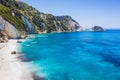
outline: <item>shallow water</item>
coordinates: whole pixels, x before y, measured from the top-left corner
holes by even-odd
[[[21,50],[24,54],[25,53],[26,58],[30,59],[30,63],[35,67],[32,70],[38,75],[45,78],[45,80],[120,80],[120,30],[108,30],[110,31],[100,32],[74,32],[68,33],[70,32],[60,33],[43,34],[39,35],[33,35],[33,38],[27,40],[21,44]]]

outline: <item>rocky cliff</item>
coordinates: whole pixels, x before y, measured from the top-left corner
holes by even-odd
[[[17,29],[12,25],[1,17],[0,18],[0,30],[2,35],[3,33],[5,37],[6,34],[6,37],[11,38],[19,38],[20,36],[20,35]]]
[[[30,6],[23,2],[21,2],[18,0],[0,0],[0,20],[1,26],[0,24],[0,29],[2,32],[0,33],[3,33],[7,35],[9,39],[10,38],[18,38],[22,35],[37,33],[54,32],[71,31],[79,31],[81,30],[81,26],[74,20],[69,16],[55,16],[51,14],[47,14],[40,12],[31,6]]]

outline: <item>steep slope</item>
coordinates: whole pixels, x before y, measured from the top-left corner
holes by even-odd
[[[19,30],[17,31],[22,31],[20,30],[24,29],[24,22],[15,15],[12,15],[12,13],[10,9],[0,4],[0,16],[2,17],[7,21],[13,25]]]
[[[81,28],[79,24],[69,16],[54,16],[51,14],[47,14],[40,12],[34,8],[33,8],[22,2],[18,2],[19,4],[19,8],[22,10],[21,13],[23,15],[30,21],[34,23],[40,30],[41,31],[46,31],[44,30],[51,31],[77,31],[77,29]],[[76,29],[74,28],[77,27]]]
[[[5,19],[3,20],[9,23],[10,24],[5,26],[7,26],[11,25],[17,30],[20,35],[32,34],[33,33],[53,32],[70,31],[76,31],[81,30],[81,26],[74,20],[69,16],[55,16],[51,14],[47,14],[40,12],[34,8],[30,6],[23,2],[21,2],[18,0],[0,0],[0,14],[1,18]],[[9,29],[12,30],[13,32],[13,29]],[[3,25],[5,24],[3,23],[2,23]],[[1,26],[0,28],[1,30]],[[12,38],[11,36],[10,38]]]
[[[5,34],[3,36],[7,35],[8,38],[20,38],[20,35],[17,29],[12,25],[8,22],[6,21],[1,17],[0,18],[0,25],[1,23],[0,28],[1,34]]]

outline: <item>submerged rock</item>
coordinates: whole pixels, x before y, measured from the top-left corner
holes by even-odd
[[[22,41],[18,40],[17,43],[22,43]]]
[[[33,79],[36,80],[47,80],[43,77],[41,77],[33,73]]]

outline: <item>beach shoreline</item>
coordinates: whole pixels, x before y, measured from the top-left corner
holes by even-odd
[[[0,50],[0,79],[3,80],[34,80],[33,77],[32,73],[28,67],[25,67],[29,64],[21,62],[21,60],[19,59],[17,54],[12,54],[10,53],[14,51],[16,52],[18,51],[17,44],[17,40],[15,39],[11,39],[13,40],[10,40],[6,43],[0,43],[0,47],[1,45],[3,46]]]

